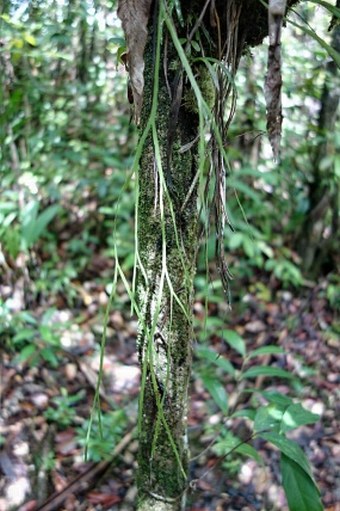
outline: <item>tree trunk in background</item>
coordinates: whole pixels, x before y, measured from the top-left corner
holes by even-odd
[[[330,60],[327,65],[327,72],[321,100],[317,134],[320,141],[315,150],[313,157],[313,180],[309,188],[309,195],[310,203],[301,232],[299,251],[303,260],[303,268],[313,276],[319,274],[323,265],[332,259],[338,252],[337,240],[339,231],[339,208],[340,204],[339,189],[339,179],[336,175],[335,164],[335,128],[338,110],[340,92],[339,71],[334,61]],[[331,46],[340,53],[340,26],[336,25],[333,30]],[[324,233],[328,225],[329,233]],[[340,0],[337,0],[337,6],[340,7]]]
[[[155,149],[151,135],[146,140],[139,170],[138,238],[141,267],[137,289],[139,306],[144,319],[139,338],[139,352],[144,378],[140,403],[139,458],[138,482],[139,494],[139,510],[176,510],[181,508],[182,495],[185,489],[188,464],[188,446],[186,437],[187,415],[187,393],[191,369],[192,349],[192,315],[193,283],[198,235],[197,189],[193,191],[182,212],[182,208],[197,170],[197,143],[193,149],[180,154],[179,149],[195,139],[198,127],[197,114],[180,107],[177,130],[174,135],[172,159],[168,160],[169,125],[171,101],[167,87],[167,81],[175,95],[176,71],[168,71],[167,77],[160,71],[157,119],[157,132],[163,172],[171,198],[176,228],[170,210],[169,200],[165,193],[155,155]],[[154,67],[153,33],[150,28],[150,37],[145,53],[145,87],[141,129],[144,129],[151,110]],[[180,69],[179,59],[169,40],[166,55],[168,70]],[[164,43],[160,62],[164,61]],[[177,304],[176,297],[181,301]]]

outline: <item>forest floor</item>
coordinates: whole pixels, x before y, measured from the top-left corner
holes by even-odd
[[[120,288],[120,308],[114,306],[109,315],[106,347],[103,362],[104,373],[100,391],[100,400],[103,413],[103,440],[100,439],[98,419],[93,420],[93,431],[88,446],[91,461],[84,462],[84,447],[88,422],[91,413],[100,362],[100,342],[103,330],[103,318],[108,296],[104,285],[92,279],[74,284],[78,298],[77,306],[71,309],[60,295],[46,317],[46,304],[35,308],[34,317],[15,333],[17,346],[23,339],[30,340],[16,355],[5,336],[2,342],[0,379],[1,397],[0,437],[0,510],[40,511],[63,510],[71,511],[116,510],[129,511],[135,508],[136,490],[135,481],[137,443],[135,431],[139,382],[139,370],[135,347],[137,321],[129,316],[127,294]],[[340,511],[340,431],[336,408],[339,404],[339,356],[335,314],[329,306],[324,292],[326,283],[321,281],[318,285],[301,288],[295,296],[291,291],[276,289],[265,296],[249,283],[244,285],[244,295],[229,313],[223,301],[209,306],[209,317],[226,318],[226,326],[243,337],[249,350],[273,343],[284,348],[286,355],[267,355],[263,363],[283,368],[299,377],[299,382],[259,377],[253,382],[254,389],[272,389],[296,397],[309,410],[320,415],[322,420],[311,426],[303,426],[291,433],[309,458],[320,490],[325,511]],[[215,449],[205,449],[211,444],[217,430],[227,430],[241,438],[249,436],[249,425],[244,418],[225,419],[205,389],[195,365],[195,361],[190,396],[189,432],[192,457],[190,478],[198,481],[189,496],[187,509],[191,511],[284,511],[288,509],[279,479],[279,453],[260,439],[253,440],[253,445],[265,461],[262,467],[252,459],[233,454],[221,459]],[[232,361],[238,368],[242,358],[216,335],[211,334],[209,342],[221,356]],[[240,390],[228,374],[223,379],[231,403]],[[206,313],[203,303],[196,301],[195,309],[198,324]],[[3,296],[16,291],[3,284],[0,290]],[[238,402],[238,410],[249,405],[244,399]]]

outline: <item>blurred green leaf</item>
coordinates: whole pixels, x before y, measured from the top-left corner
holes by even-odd
[[[273,404],[274,405],[262,406],[258,409],[255,417],[254,426],[254,431],[258,432],[270,430],[280,432],[280,425],[284,411]]]
[[[281,458],[280,465],[282,477],[282,482],[287,499],[290,511],[322,511],[323,507],[321,503],[319,491],[311,478],[301,466],[295,461],[291,457],[281,454]]]
[[[263,465],[264,463],[263,459],[256,449],[251,445],[247,443],[243,443],[236,448],[236,452],[240,453],[253,459],[260,465]]]
[[[36,356],[36,346],[33,344],[29,344],[22,349],[18,357],[18,359],[20,362],[24,362],[26,361],[33,356],[37,357]]]
[[[205,346],[199,346],[196,348],[196,352],[199,358],[203,359],[219,367],[227,373],[234,375],[235,373],[235,369],[231,363],[222,356],[221,356],[212,349]]]
[[[232,419],[234,417],[242,417],[247,418],[253,421],[254,421],[256,413],[257,412],[253,409],[243,409],[235,412],[231,415]]]
[[[252,358],[257,356],[261,356],[271,354],[283,354],[285,353],[284,349],[278,346],[272,345],[268,345],[251,351],[247,354],[247,358]]]
[[[298,403],[289,405],[284,412],[282,418],[281,431],[286,432],[290,430],[306,424],[311,424],[316,422],[320,420],[320,416],[309,411],[302,407],[302,405]]]
[[[235,350],[243,356],[245,356],[246,352],[246,348],[244,340],[242,338],[237,332],[230,330],[226,329],[228,330],[222,330],[222,335],[225,342]]]
[[[22,214],[22,237],[24,244],[24,248],[27,249],[31,248],[34,243],[38,240],[47,226],[54,218],[60,210],[60,205],[52,205],[48,207],[39,214],[38,215],[39,206],[39,202],[33,201],[27,205]]]
[[[262,438],[276,446],[282,453],[299,465],[313,481],[313,478],[309,463],[302,449],[293,441],[287,438],[283,435],[276,432],[268,432],[259,434]]]
[[[218,378],[211,377],[207,375],[202,375],[202,380],[204,385],[210,394],[217,405],[221,410],[225,414],[227,414],[228,408],[228,397],[226,392],[224,386]]]
[[[255,366],[250,368],[240,375],[242,379],[253,378],[260,376],[274,377],[281,378],[292,379],[296,377],[292,374],[280,368],[273,367],[269,366]]]

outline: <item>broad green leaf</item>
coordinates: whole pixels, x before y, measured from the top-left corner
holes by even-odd
[[[32,35],[28,33],[27,32],[24,36],[25,41],[31,45],[32,46],[37,46],[37,42],[35,37]]]
[[[31,247],[40,237],[44,230],[56,215],[60,209],[60,205],[52,205],[46,208],[42,213],[38,215],[39,203],[35,202],[29,210],[29,218],[27,222],[23,221],[22,228],[22,233],[25,243],[25,248],[27,249]]]
[[[249,237],[245,236],[244,235],[243,242],[243,248],[245,252],[245,253],[251,260],[256,254],[256,248],[254,243]]]
[[[284,454],[281,454],[281,458],[280,462],[282,478],[282,483],[287,499],[290,511],[322,511],[323,509],[320,499],[319,491],[313,481],[301,466],[292,459]]]
[[[309,411],[303,408],[298,402],[297,404],[291,404],[285,411],[282,417],[281,431],[284,432],[294,429],[302,425],[315,423],[320,420],[320,416]]]
[[[257,245],[260,251],[266,255],[270,259],[274,257],[274,252],[272,248],[268,244],[263,241],[259,240],[258,242],[257,240]],[[268,290],[268,295],[270,292],[269,287]]]
[[[38,213],[39,207],[39,201],[33,200],[26,204],[21,212],[22,224],[24,226],[28,225],[33,222],[36,218]]]
[[[226,414],[228,410],[228,397],[224,387],[222,383],[217,379],[209,376],[203,375],[202,378],[204,385],[208,391],[219,408],[221,409],[224,414]]]
[[[51,366],[56,367],[60,364],[59,363],[58,359],[55,354],[51,349],[47,348],[43,348],[40,352],[42,358],[51,364]]]
[[[269,366],[254,366],[244,372],[241,376],[242,379],[250,378],[254,378],[258,376],[263,376],[293,379],[294,375],[280,368],[273,367]]]
[[[273,404],[259,408],[256,414],[254,424],[254,431],[258,432],[270,430],[279,432],[282,418],[284,411],[274,404]]]
[[[20,319],[30,324],[35,325],[37,324],[37,320],[35,319],[33,315],[26,311],[24,311],[20,313]]]
[[[15,211],[17,208],[17,206],[15,202],[0,202],[0,213],[9,213],[7,212]]]
[[[192,39],[191,44],[195,51],[200,52],[200,47],[198,43],[196,43],[198,42],[193,40]]]
[[[229,237],[228,242],[230,249],[235,249],[242,245],[244,237],[244,234],[239,232],[235,232],[237,233],[232,233]]]
[[[116,36],[114,37],[110,37],[108,41],[108,43],[110,43],[114,44],[118,46],[124,46],[125,44],[125,39],[122,37]]]
[[[235,412],[230,416],[233,418],[238,417],[242,417],[247,418],[253,421],[255,418],[256,414],[255,410],[251,409],[242,409],[244,410],[239,410]]]
[[[17,216],[17,212],[14,211],[14,212],[9,213],[2,222],[3,227],[9,227],[11,223],[15,220],[18,215]]]
[[[213,350],[209,348],[200,345],[197,349],[197,355],[201,358],[207,360],[212,363],[219,367],[229,374],[235,375],[235,369],[231,363],[223,357],[221,356]]]
[[[23,362],[29,359],[32,355],[36,354],[36,346],[33,344],[29,344],[22,349],[19,355],[18,360],[21,362]]]
[[[60,346],[60,337],[52,330],[50,326],[46,325],[40,325],[39,330],[41,337],[44,342],[53,346]]]
[[[22,233],[23,250],[27,249],[32,245],[32,241],[35,236],[34,231],[35,233],[35,224],[38,213],[39,207],[39,201],[31,201],[24,207],[21,213],[22,225],[21,227]]]
[[[260,436],[264,439],[276,446],[280,451],[295,462],[307,473],[312,480],[313,478],[309,463],[302,449],[293,440],[287,439],[284,435],[274,432],[270,432],[266,433],[261,433]]]
[[[310,412],[302,407],[299,403],[295,404],[288,398],[279,395],[279,399],[275,398],[273,402],[265,407],[261,407],[258,411],[255,418],[254,427],[255,431],[267,430],[271,430],[282,433],[296,428],[303,425],[317,422],[320,418],[319,416]],[[270,396],[266,399],[270,400]]]
[[[251,351],[248,353],[247,358],[252,358],[258,356],[270,354],[281,354],[285,353],[284,349],[278,346],[272,345],[267,345]]]
[[[218,317],[212,316],[210,316],[206,318],[206,327],[209,328],[219,327],[224,324],[222,319]]]
[[[242,338],[237,332],[230,330],[223,330],[222,334],[225,341],[228,344],[239,353],[243,356],[245,356],[246,352],[246,347],[245,342]]]
[[[25,328],[20,330],[19,330],[17,334],[14,336],[12,340],[14,344],[17,344],[23,341],[31,341],[35,336],[36,335],[34,330],[29,328]]]
[[[283,407],[287,407],[294,403],[293,402],[292,399],[285,395],[277,392],[265,391],[261,392],[261,393],[270,403],[274,403],[279,406]]]

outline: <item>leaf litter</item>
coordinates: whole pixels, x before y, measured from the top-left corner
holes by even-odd
[[[96,306],[89,311],[84,301],[79,309],[68,308],[68,320],[64,335],[72,337],[70,325],[78,325],[76,340],[61,348],[58,354],[58,365],[54,367],[42,358],[33,366],[29,360],[14,363],[13,354],[2,348],[1,389],[0,448],[0,511],[6,511],[14,507],[21,511],[60,509],[71,510],[134,509],[136,494],[134,479],[137,448],[134,429],[136,423],[139,370],[135,351],[136,321],[129,316],[128,310],[114,309],[110,316],[101,395],[103,417],[114,410],[125,410],[127,418],[116,439],[116,446],[124,442],[116,457],[108,456],[102,461],[83,461],[83,444],[79,438],[79,431],[89,418],[99,366],[98,344],[103,314],[103,285],[93,285],[87,290]],[[315,472],[326,511],[335,510],[339,497],[336,478],[339,472],[339,427],[336,416],[336,394],[338,390],[339,361],[334,336],[329,335],[335,317],[322,293],[322,283],[313,289],[306,288],[296,297],[278,289],[272,301],[265,301],[250,291],[244,298],[245,307],[241,305],[227,319],[227,328],[236,332],[246,341],[247,352],[271,344],[280,345],[286,354],[266,355],[265,364],[284,369],[297,375],[304,381],[299,395],[308,410],[322,415],[322,420],[313,426],[303,426],[290,434],[305,450]],[[259,466],[252,459],[231,457],[227,464],[219,464],[214,449],[205,450],[213,438],[212,431],[215,425],[224,424],[224,419],[195,372],[190,399],[189,432],[193,457],[202,454],[191,463],[191,478],[200,480],[196,490],[191,492],[188,499],[188,510],[288,510],[279,479],[279,457],[277,450],[268,450],[260,439],[255,439],[253,445],[265,460],[265,466]],[[215,333],[210,339],[210,344],[221,356],[229,359],[239,368],[243,357]],[[275,378],[271,380],[258,375],[253,386],[258,389],[263,385],[284,394],[290,394],[290,383]],[[225,424],[231,433],[243,438],[249,433],[247,420],[239,416]],[[231,403],[236,390],[231,375],[224,375],[222,379]],[[209,317],[226,318],[223,304],[210,305]],[[55,309],[55,320],[66,315],[63,309]],[[199,301],[194,308],[203,320],[202,305]],[[248,406],[246,397],[238,409]],[[210,466],[210,471],[203,479],[199,479]],[[108,446],[108,453],[112,453],[115,446]],[[127,300],[121,295],[122,304]]]

